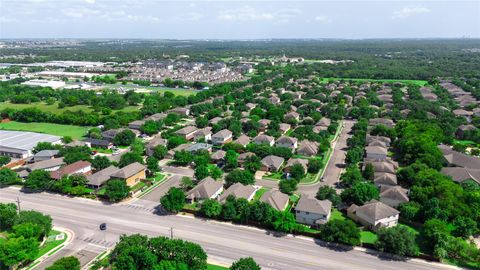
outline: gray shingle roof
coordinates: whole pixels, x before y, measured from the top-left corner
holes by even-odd
[[[226,190],[224,192],[219,198],[219,201],[224,202],[227,198],[229,195],[233,195],[236,199],[241,198],[248,199],[253,196],[257,189],[254,186],[250,185],[244,185],[240,183],[235,183]]]
[[[120,169],[116,172],[111,175],[115,178],[126,179],[146,169],[145,166],[137,162],[134,162]]]
[[[302,196],[295,207],[295,210],[298,211],[314,213],[318,214],[327,215],[330,213],[332,204],[329,200],[319,200],[305,196]]]
[[[285,210],[286,205],[287,205],[289,200],[289,196],[277,190],[269,190],[264,193],[260,199],[260,201],[267,203],[275,209],[281,211]]]
[[[94,186],[100,186],[102,185],[109,180],[114,173],[118,172],[119,168],[116,167],[112,165],[91,175],[87,176],[88,184]]]
[[[222,181],[216,181],[212,178],[210,177],[206,177],[208,178],[203,179],[200,183],[187,193],[187,198],[199,200],[197,199],[208,199],[210,198],[216,193],[220,190],[223,189],[223,185]]]
[[[361,206],[360,206],[356,209],[356,213],[360,212],[364,215],[376,221],[382,219],[399,214],[399,211],[381,202],[374,200],[373,200]]]

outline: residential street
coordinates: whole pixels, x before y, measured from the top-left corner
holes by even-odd
[[[72,255],[76,253],[84,254],[90,258],[99,253],[104,249],[113,247],[121,234],[129,234],[138,233],[152,236],[161,235],[169,236],[172,228],[174,237],[199,243],[207,252],[210,260],[217,262],[228,264],[241,257],[252,256],[265,269],[294,269],[298,270],[331,269],[450,269],[450,266],[432,264],[417,260],[403,261],[393,261],[355,250],[349,251],[340,251],[321,246],[311,239],[287,236],[279,237],[263,230],[180,216],[161,216],[156,214],[157,203],[151,201],[139,200],[129,204],[122,204],[112,205],[85,199],[68,197],[45,193],[36,193],[26,194],[21,192],[16,188],[2,188],[0,192],[0,202],[12,203],[19,197],[22,210],[33,209],[51,215],[55,225],[70,229],[75,233],[74,240],[71,244],[49,260],[50,263],[58,257]],[[107,231],[99,231],[99,224],[103,222],[107,222],[108,227]],[[44,269],[48,263],[44,263],[37,268]]]
[[[146,200],[155,202],[159,202],[161,197],[166,194],[171,187],[179,187],[181,183],[181,180],[183,176],[179,175],[174,175],[170,177],[169,177],[166,181],[162,183],[147,194],[141,197],[143,199],[141,200]]]

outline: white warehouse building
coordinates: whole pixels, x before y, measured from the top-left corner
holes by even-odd
[[[53,80],[47,80],[37,79],[33,79],[35,80],[30,80],[22,83],[23,85],[34,86],[46,87],[50,87],[53,89],[57,89],[65,86],[67,84],[63,81]]]
[[[35,146],[40,142],[49,142],[53,144],[61,144],[61,137],[47,134],[31,132],[16,131],[0,130],[0,155],[15,158],[21,159],[29,157],[33,155],[32,151]]]

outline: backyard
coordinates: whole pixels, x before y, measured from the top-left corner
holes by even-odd
[[[90,127],[86,127],[78,126],[57,124],[47,123],[26,123],[13,121],[9,121],[11,122],[0,123],[0,129],[6,130],[25,131],[37,132],[59,136],[61,137],[68,136],[74,139],[79,139],[85,136]]]

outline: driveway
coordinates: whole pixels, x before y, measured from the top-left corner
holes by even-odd
[[[166,166],[161,166],[162,172],[175,175],[179,175],[183,176],[192,177],[194,176],[194,170],[190,168],[186,167],[177,167],[165,165]]]
[[[143,200],[153,201],[158,203],[160,200],[160,198],[164,196],[168,191],[171,187],[179,187],[181,183],[181,180],[183,176],[179,175],[174,175],[169,178],[166,181],[155,188],[147,194],[141,197],[139,197]]]

